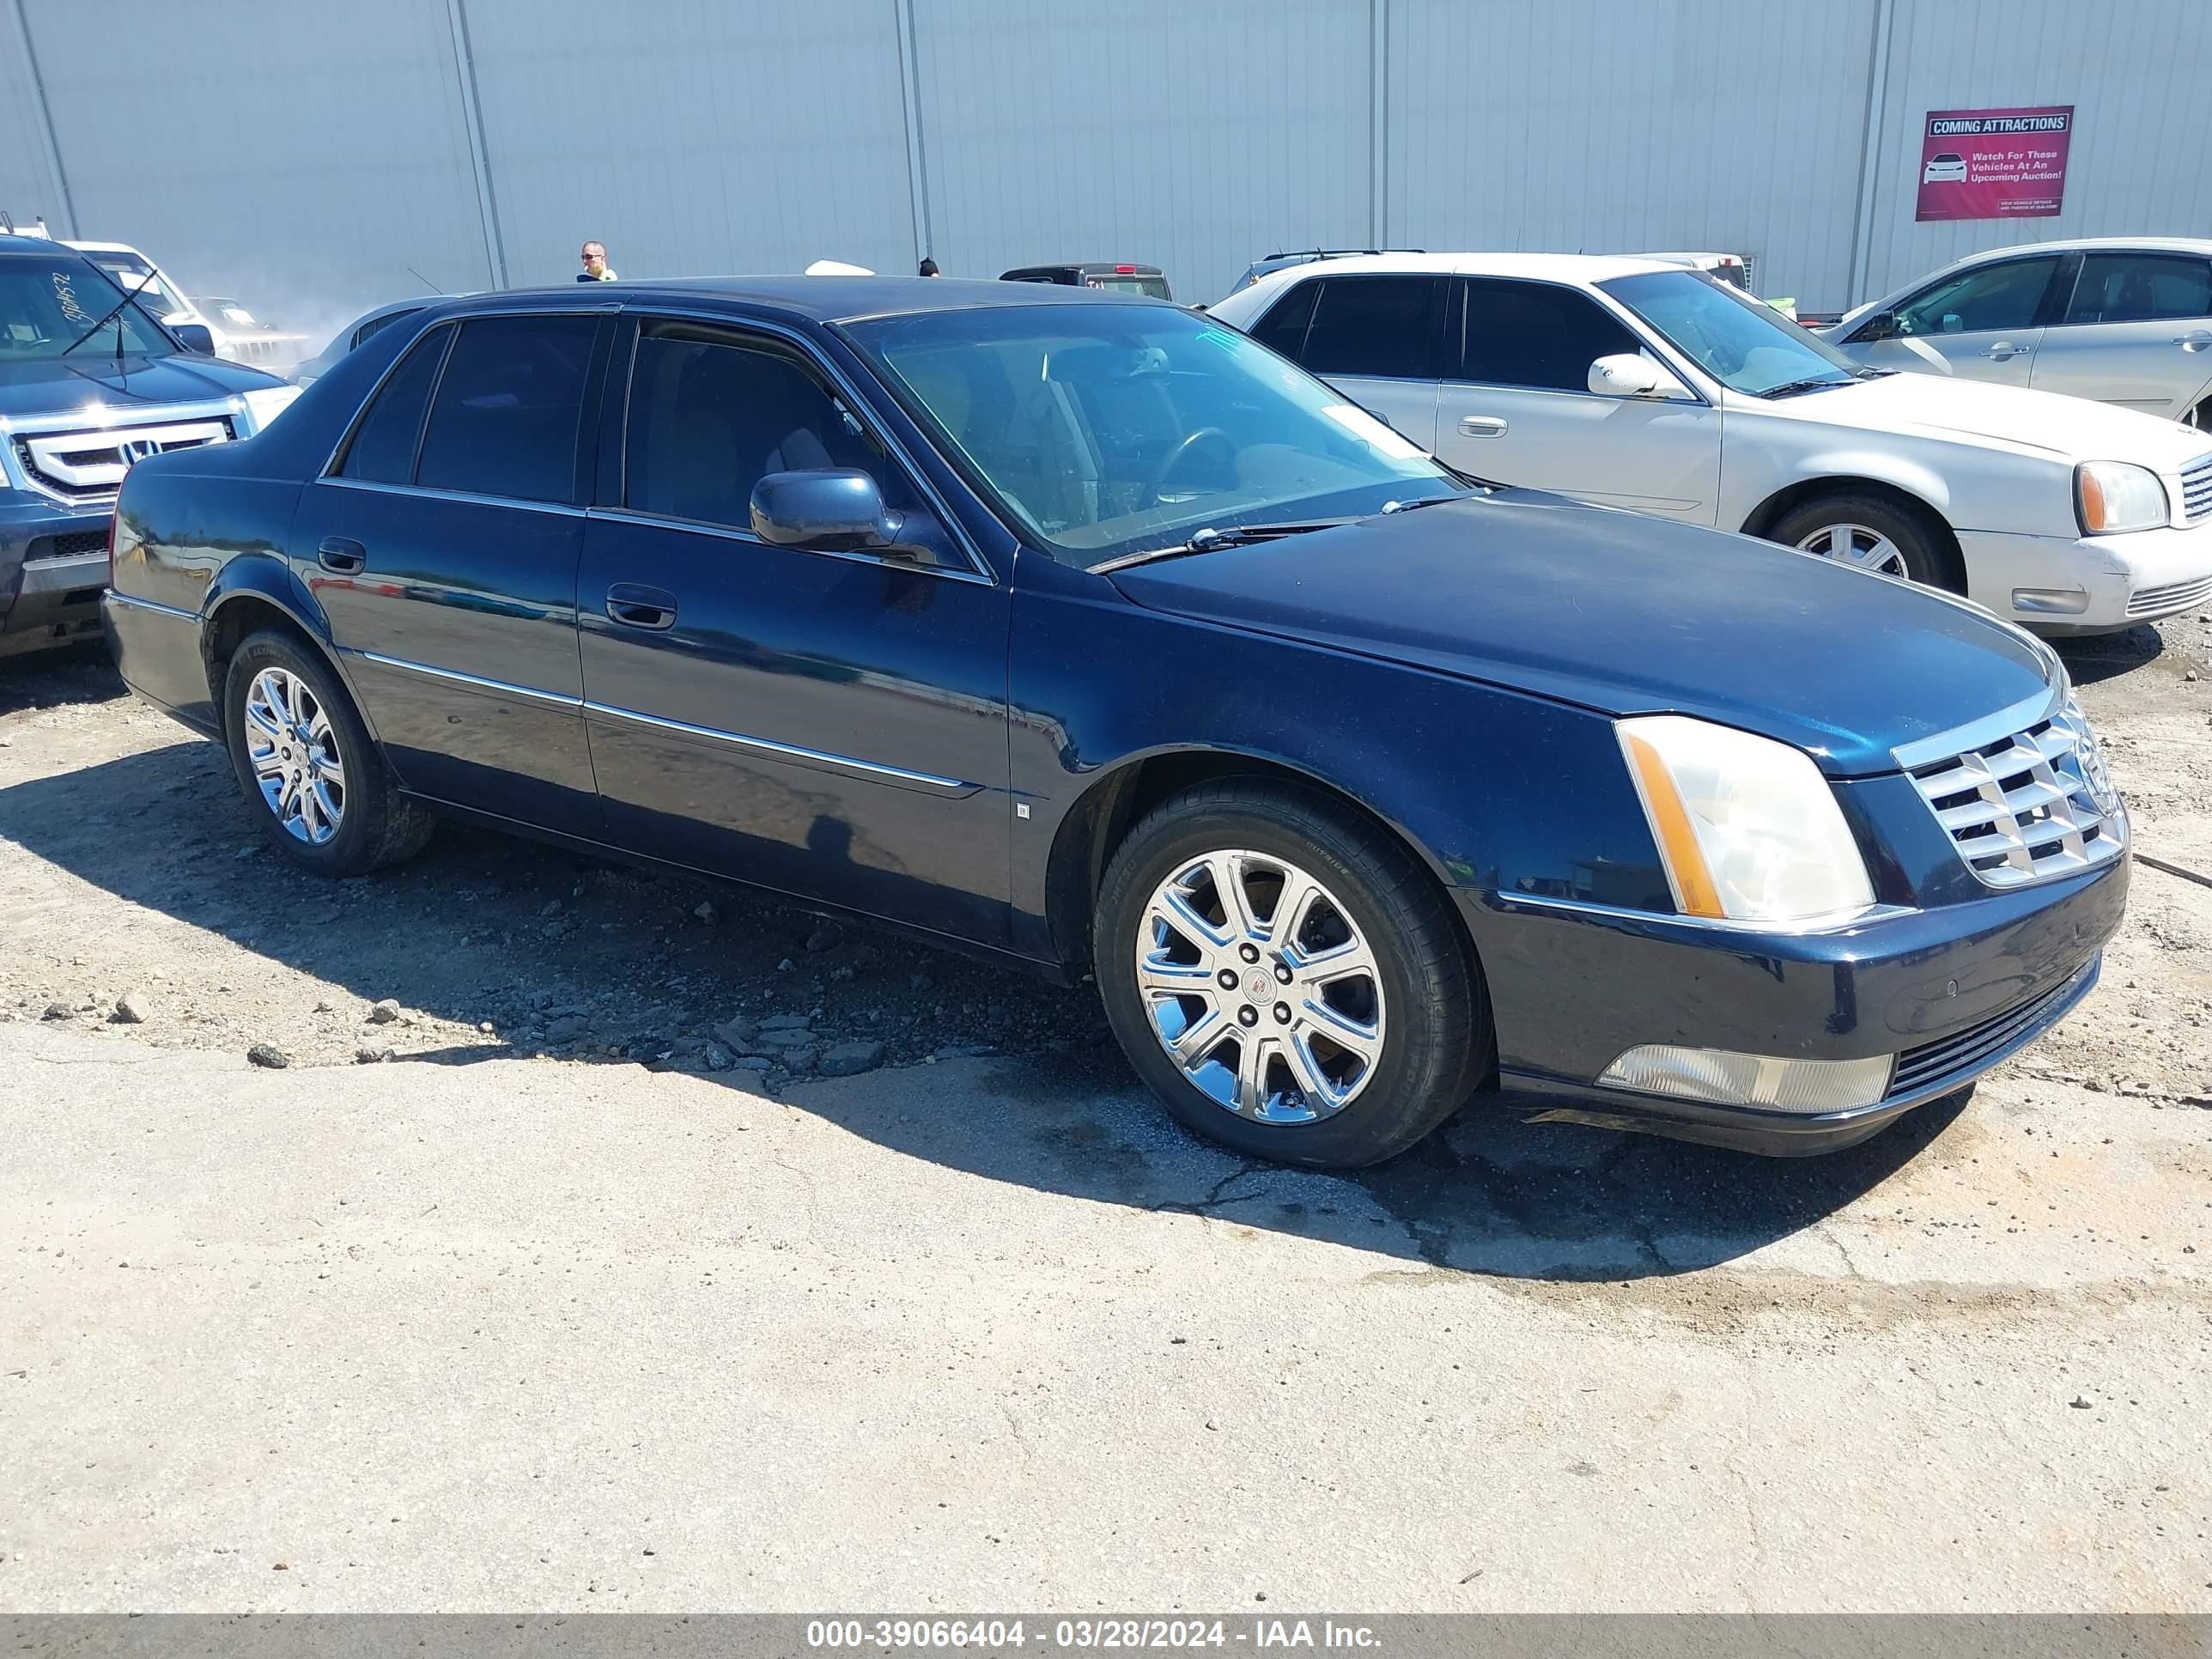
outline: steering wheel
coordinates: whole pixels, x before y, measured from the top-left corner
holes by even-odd
[[[1224,430],[1216,426],[1209,426],[1192,431],[1172,447],[1152,472],[1139,505],[1140,509],[1156,505],[1168,480],[1197,447],[1210,440],[1217,441],[1230,450],[1233,462],[1235,445]]]

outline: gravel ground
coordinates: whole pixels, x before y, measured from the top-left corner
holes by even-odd
[[[800,1075],[999,1053],[1037,1059],[1079,1082],[1127,1079],[1092,989],[1061,990],[710,883],[639,871],[461,826],[444,826],[425,856],[380,878],[331,884],[291,871],[265,848],[246,818],[222,754],[136,702],[95,647],[0,671],[0,1016],[307,1067],[413,1059],[459,1063],[500,1055],[706,1072],[750,1069],[771,1090]],[[2103,988],[2060,1030],[2012,1064],[2027,1076],[2165,1107],[2212,1100],[2212,890],[2139,863],[2127,927],[2110,951]],[[2212,877],[2212,621],[2193,616],[2066,649],[2136,820],[2137,852]]]

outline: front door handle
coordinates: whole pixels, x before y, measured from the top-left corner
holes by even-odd
[[[2008,361],[2014,356],[2021,354],[2021,349],[2008,342],[1997,342],[1990,346],[1983,355],[1990,361],[2001,362]]]
[[[2212,346],[2212,331],[2196,330],[2175,338],[2172,343],[2191,352],[2197,352]]]
[[[1457,429],[1462,434],[1473,438],[1493,438],[1505,436],[1509,429],[1506,419],[1492,416],[1466,416],[1458,420]]]
[[[672,627],[677,617],[678,603],[675,595],[664,590],[642,585],[623,583],[611,586],[605,599],[605,612],[613,622],[624,626],[663,631]]]
[[[349,538],[334,536],[323,539],[319,547],[319,563],[325,569],[340,574],[357,573],[365,568],[367,554],[362,544]]]

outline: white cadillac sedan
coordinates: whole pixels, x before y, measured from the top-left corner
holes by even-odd
[[[2049,635],[2110,632],[2182,611],[2212,598],[2212,438],[2174,422],[2070,397],[1867,368],[1722,283],[1649,259],[1557,255],[1407,254],[1340,259],[1279,271],[1223,301],[1210,312],[1319,374],[1451,465],[1479,477],[1758,535],[1865,568],[1960,592],[2005,618]]]

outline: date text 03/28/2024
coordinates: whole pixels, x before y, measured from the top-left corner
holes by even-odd
[[[1329,1649],[1376,1651],[1381,1643],[1368,1626],[1294,1619],[1087,1619],[1042,1621],[1004,1618],[967,1620],[811,1620],[805,1630],[806,1644],[812,1649],[849,1651],[891,1651],[921,1650],[1022,1650],[1033,1644],[1040,1649],[1081,1650],[1164,1650],[1242,1647],[1258,1650]]]

